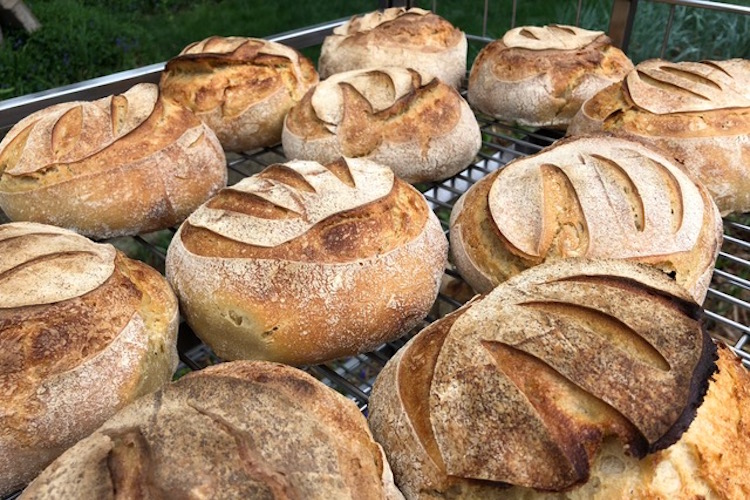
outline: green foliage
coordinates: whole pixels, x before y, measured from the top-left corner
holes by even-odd
[[[261,37],[377,9],[378,2],[371,0],[322,0],[311,2],[284,0],[273,2],[258,0],[35,0],[27,2],[43,25],[42,29],[32,34],[2,26],[6,39],[0,49],[0,99],[13,97],[167,60],[188,44],[211,35],[236,35]],[[671,60],[696,60],[708,58],[750,57],[750,17],[676,6],[673,27],[665,57]],[[659,55],[670,9],[668,5],[642,1],[639,5],[629,54],[635,62]],[[540,25],[554,22],[575,24],[577,1],[532,0],[517,2],[516,25]],[[484,0],[437,0],[437,12],[470,34],[481,35]],[[486,35],[496,39],[512,26],[512,0],[489,1]],[[607,30],[612,0],[583,0],[580,25],[590,29]],[[473,61],[482,44],[470,43],[469,62]],[[319,46],[303,51],[310,58],[317,60]],[[420,0],[418,6],[432,8],[433,0]],[[750,5],[750,0],[734,0],[742,5]]]

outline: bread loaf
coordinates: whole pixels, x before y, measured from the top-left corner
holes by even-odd
[[[0,143],[0,206],[11,220],[40,222],[68,228],[94,238],[106,238],[164,229],[180,222],[199,205],[226,184],[227,175],[224,154],[214,134],[186,108],[161,98],[155,84],[138,84],[125,93],[90,102],[73,102],[58,104],[34,113],[17,123]]]
[[[487,295],[423,330],[391,359],[376,380],[370,400],[370,424],[375,438],[384,448],[398,485],[407,498],[500,498],[509,484],[548,491],[565,490],[588,481],[592,462],[606,439],[616,440],[628,455],[640,457],[673,444],[689,424],[704,395],[714,364],[715,347],[699,323],[699,310],[685,291],[661,273],[640,264],[620,261],[574,259],[541,265],[516,276]]]
[[[120,498],[279,498],[302,499],[403,499],[393,484],[391,473],[380,446],[373,441],[364,419],[353,403],[304,372],[286,366],[260,362],[235,362],[217,365],[188,375],[157,393],[140,399],[111,418],[105,424],[58,459],[29,486],[21,498],[72,498],[81,499]]]
[[[413,70],[395,67],[386,67],[370,70],[359,70],[337,74],[320,83],[308,92],[299,104],[291,110],[285,121],[282,138],[285,154],[290,158],[329,163],[342,156],[368,159],[391,167],[399,178],[411,183],[440,180],[452,176],[467,167],[474,159],[481,145],[481,133],[473,112],[455,89],[435,79],[424,81],[419,73]]]
[[[389,8],[384,10],[357,16],[335,29],[323,42],[319,63],[320,78],[327,78],[334,74],[353,70],[392,66],[412,68],[429,77],[435,77],[458,89],[466,73],[467,43],[465,34],[441,17],[428,11],[417,8]]]
[[[643,61],[621,82],[605,89],[588,100],[572,122],[568,134],[577,135],[601,130],[636,136],[657,146],[684,164],[693,176],[707,187],[723,215],[750,210],[750,177],[745,166],[750,162],[750,60],[734,59],[726,61],[713,61],[672,63],[661,60]]]
[[[438,221],[420,193],[399,179],[387,167],[364,160],[342,159],[325,166],[312,162],[294,161],[273,166],[226,189],[192,214],[176,234],[167,252],[166,273],[181,302],[183,315],[196,333],[223,359],[265,359],[300,365],[315,363],[370,350],[383,342],[403,335],[425,317],[436,297],[441,275],[446,262],[447,242]]]
[[[479,181],[455,204],[451,217],[451,244],[453,259],[462,276],[479,292],[485,293],[501,282],[525,269],[543,262],[573,257],[626,259],[645,263],[672,275],[676,282],[687,289],[697,304],[703,303],[722,240],[722,220],[707,190],[695,182],[672,160],[653,149],[636,141],[602,135],[564,139],[535,155],[516,160]]]
[[[634,67],[629,59],[603,32],[587,30],[572,26],[551,25],[542,27],[525,26],[512,29],[499,39],[484,47],[472,65],[468,88],[468,100],[477,110],[507,122],[533,127],[566,128],[585,100],[607,86],[622,79]]]
[[[292,48],[278,43],[254,38],[214,36],[187,46],[179,55],[168,62],[161,78],[160,86],[165,96],[187,106],[215,132],[224,148],[229,151],[242,151],[273,145],[280,142],[283,119],[289,110],[318,79],[314,66],[308,59]]]
[[[167,282],[158,272],[139,262],[128,259],[110,245],[96,244],[70,231],[35,223],[12,223],[0,226],[0,395],[0,495],[5,495],[24,485],[61,453],[94,430],[118,410],[141,395],[154,391],[169,380],[177,364],[176,342],[178,319],[177,301]]]

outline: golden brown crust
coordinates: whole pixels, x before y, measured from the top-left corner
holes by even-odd
[[[426,315],[435,299],[447,252],[447,243],[437,220],[418,191],[394,177],[389,168],[363,160],[347,159],[325,167],[313,162],[296,161],[274,166],[232,187],[196,211],[175,235],[167,255],[167,276],[180,297],[183,314],[196,333],[225,359],[267,359],[295,364],[309,364],[368,350],[411,329]]]
[[[286,119],[282,138],[285,152],[289,157],[328,163],[341,156],[363,158],[387,165],[401,178],[410,183],[439,180],[455,174],[472,162],[481,144],[481,136],[477,122],[468,105],[455,89],[435,79],[425,83],[415,70],[393,67],[383,67],[378,69],[352,71],[334,75],[311,89],[297,106],[292,109]]]
[[[683,430],[702,398],[713,367],[712,344],[697,320],[697,308],[681,288],[653,269],[628,262],[575,260],[543,265],[519,275],[470,306],[422,331],[386,365],[374,388],[370,403],[372,432],[387,452],[397,483],[409,498],[480,497],[490,494],[500,497],[507,483],[548,490],[563,490],[588,479],[591,465],[605,439],[616,436],[631,454],[640,455],[655,445],[666,446],[676,439],[673,423]],[[671,435],[665,443],[661,436]]]
[[[39,286],[56,285],[60,299],[55,301],[50,288],[42,303],[0,309],[0,391],[4,396],[4,411],[0,412],[0,492],[4,494],[24,484],[65,449],[89,433],[120,408],[142,395],[155,390],[169,380],[176,366],[177,300],[165,280],[153,269],[129,259],[109,246],[95,244],[71,232],[40,224],[17,223],[0,226],[0,244],[12,245],[13,253],[28,255],[27,249],[43,255],[19,262],[3,273],[2,279],[24,280],[35,279],[23,274],[23,270],[40,261],[57,267],[59,273],[68,275],[68,281],[41,282]],[[92,289],[77,289],[78,295],[69,298],[69,286],[86,281],[95,269],[79,265],[81,260],[92,260],[91,254],[100,254],[105,250],[112,265],[106,280]],[[89,251],[74,254],[67,250],[74,244]],[[12,254],[3,253],[3,260],[13,259]],[[107,262],[96,262],[108,270]]]
[[[750,210],[750,181],[743,166],[750,157],[750,85],[750,61],[736,59],[725,61],[706,61],[699,63],[669,63],[658,59],[642,62],[629,74],[626,80],[604,89],[586,102],[571,124],[569,134],[574,135],[602,131],[636,136],[660,148],[684,164],[690,173],[708,188],[723,215]]]
[[[186,108],[160,98],[155,84],[138,84],[123,94],[89,102],[63,103],[34,113],[17,124],[0,143],[0,205],[12,220],[30,220],[74,229],[79,233],[98,238],[152,231],[169,227],[181,221],[198,205],[227,183],[224,154],[213,133]]]
[[[292,260],[301,262],[338,263],[348,262],[356,259],[373,257],[403,245],[414,239],[425,225],[428,213],[419,195],[401,181],[395,183],[388,197],[350,211],[329,217],[298,238],[274,247],[265,247],[245,244],[213,233],[209,230],[187,224],[182,228],[182,241],[188,251],[206,257],[231,258],[276,259]],[[214,208],[225,207],[231,191],[225,191],[214,198],[206,205]],[[243,203],[242,210],[253,210],[253,206],[263,205],[262,201],[248,197]]]
[[[431,77],[436,77],[457,89],[466,71],[467,44],[465,34],[438,15],[421,9],[390,8],[380,12],[376,12],[354,17],[342,26],[335,28],[333,34],[324,39],[319,64],[321,78],[327,78],[334,74],[353,70],[389,66],[409,67]]]
[[[696,303],[703,303],[722,238],[722,224],[718,211],[703,185],[696,185],[677,163],[639,142],[607,136],[587,136],[563,140],[537,154],[511,163],[505,169],[491,174],[475,184],[455,206],[451,219],[452,250],[456,266],[468,282],[479,292],[487,292],[496,285],[528,268],[546,261],[575,257],[628,259],[648,264],[674,275],[675,281],[690,291]]]
[[[267,363],[226,363],[191,374],[154,395],[141,399],[106,422],[100,429],[57,460],[24,492],[23,498],[41,498],[49,495],[71,498],[153,495],[168,498],[226,495],[230,497],[259,498],[270,495],[277,498],[339,498],[396,499],[403,498],[389,479],[390,470],[379,446],[373,441],[365,421],[354,404],[305,373],[286,366]],[[212,443],[208,446],[194,446],[201,442]]]
[[[606,35],[573,27],[552,25],[542,28],[520,27],[484,47],[473,64],[469,81],[468,101],[481,111],[495,117],[528,126],[565,128],[586,99],[605,87],[622,78],[634,67],[626,55],[614,46]],[[529,32],[530,41],[540,45],[537,49],[532,42],[528,47],[521,44],[506,45],[508,36],[517,31],[521,39],[524,32]],[[540,39],[544,35],[551,38],[545,45]],[[569,44],[563,43],[563,35],[572,39]]]
[[[240,151],[272,145],[280,141],[282,123],[285,115],[313,84],[318,83],[318,76],[311,62],[294,49],[277,43],[255,38],[231,37],[211,37],[187,46],[179,55],[168,62],[160,83],[164,95],[188,107],[214,130],[224,148],[231,151]]]

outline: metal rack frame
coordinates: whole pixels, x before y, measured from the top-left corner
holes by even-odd
[[[725,240],[708,294],[705,323],[711,333],[732,347],[750,368],[750,321],[744,318],[750,317],[750,280],[739,274],[750,276],[750,262],[744,255],[750,255],[750,213],[736,219],[725,221]],[[432,209],[438,213],[446,235],[448,231],[447,214],[460,195],[481,177],[502,167],[514,158],[535,153],[556,140],[556,136],[545,131],[532,132],[507,125],[481,115],[477,115],[484,139],[477,161],[460,173],[442,182],[422,185],[422,191]],[[26,115],[55,103],[79,99],[89,100],[120,92],[139,82],[156,82],[165,64],[160,63],[32,95],[0,102],[0,138],[15,123]],[[351,399],[366,413],[370,390],[377,373],[414,332],[403,338],[383,345],[374,351],[329,363],[305,368],[308,372]],[[231,184],[274,163],[286,161],[281,146],[244,153],[227,155]],[[178,349],[181,362],[177,374],[202,368],[220,361],[183,323],[180,328]],[[316,45],[347,19],[340,19],[326,23],[269,37],[299,49]],[[638,0],[614,0],[611,27],[623,26],[624,30],[619,42],[626,44]],[[129,239],[150,256],[150,263],[163,270],[165,250],[153,242],[153,234],[136,236]],[[423,327],[462,305],[462,301],[441,292],[430,314],[423,322]],[[709,3],[697,0],[656,0],[679,5]],[[448,268],[445,276],[461,284],[461,276]],[[472,41],[487,42],[486,29],[482,36],[468,36]],[[381,6],[405,2],[380,2]],[[484,20],[486,28],[487,4],[485,0]]]

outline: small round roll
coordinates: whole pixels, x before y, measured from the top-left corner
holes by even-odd
[[[321,78],[327,78],[334,74],[353,70],[389,66],[412,68],[430,77],[435,77],[458,89],[466,73],[467,43],[465,34],[440,16],[419,8],[389,8],[384,10],[353,17],[350,21],[334,29],[332,34],[325,39],[321,49],[319,68]]]
[[[187,108],[161,97],[155,84],[138,84],[124,93],[90,102],[73,102],[58,104],[31,114],[16,124],[0,143],[0,206],[11,220],[40,222],[68,228],[90,237],[100,239],[165,229],[178,223],[227,183],[227,171],[224,153],[214,133]]]
[[[179,55],[168,62],[162,75],[160,85],[164,95],[188,107],[215,132],[226,151],[242,151],[274,145],[280,141],[283,119],[291,107],[300,100],[307,90],[318,81],[318,75],[311,61],[292,48],[279,43],[254,38],[214,36],[187,46]]]
[[[608,87],[589,99],[572,122],[567,134],[576,135],[604,131],[637,137],[656,146],[683,163],[692,175],[707,187],[723,215],[750,211],[750,177],[747,166],[750,162],[750,59],[674,63],[655,59],[642,62],[621,82]]]
[[[214,366],[189,374],[155,394],[140,399],[108,420],[102,427],[72,448],[46,469],[23,493],[22,499],[69,498],[98,500],[104,498],[244,498],[400,500],[404,498],[394,486],[390,468],[379,445],[373,441],[364,418],[353,403],[303,371],[272,363],[238,361]]]
[[[609,38],[602,32],[561,25],[550,25],[542,27],[516,27],[502,37],[483,48],[472,66],[468,89],[468,101],[476,108],[484,113],[510,123],[533,127],[566,128],[584,101],[605,87],[622,79],[634,66],[622,51],[614,46]]]
[[[176,343],[178,320],[177,300],[165,279],[154,269],[128,258],[108,244],[98,244],[67,230],[35,223],[11,223],[0,226],[0,393],[3,399],[0,408],[0,497],[23,486],[66,449],[92,432],[114,413],[140,396],[154,391],[169,381],[177,365]]]
[[[275,165],[220,192],[189,217],[176,234],[167,252],[166,273],[180,300],[185,319],[201,339],[224,359],[264,359],[298,365],[317,363],[373,349],[383,342],[401,336],[424,319],[435,299],[447,256],[447,242],[438,220],[420,193],[394,176],[390,168],[362,159],[342,159],[324,166],[314,162],[296,161]]]
[[[415,70],[393,67],[385,67],[369,70],[357,70],[334,75],[312,88],[286,118],[282,135],[284,151],[289,158],[329,163],[342,156],[368,159],[391,167],[397,176],[410,183],[441,180],[456,174],[468,166],[474,159],[481,146],[480,128],[470,107],[455,89],[436,79],[427,81]]]

